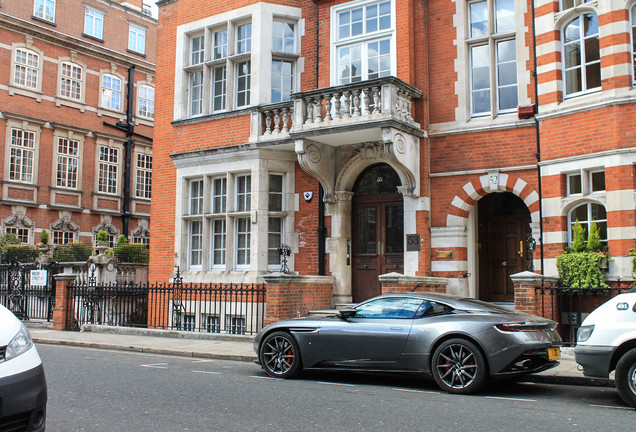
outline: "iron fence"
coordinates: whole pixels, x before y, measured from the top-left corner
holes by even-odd
[[[626,284],[621,284],[620,278],[615,286],[605,287],[581,287],[577,288],[548,286],[535,289],[541,300],[540,307],[541,315],[559,323],[558,330],[565,346],[575,346],[577,331],[585,317],[596,308],[611,298],[632,288]]]
[[[255,334],[263,327],[265,312],[265,289],[263,284],[191,284],[181,283],[159,284],[77,284],[71,285],[68,293],[73,304],[74,315],[66,328],[78,329],[85,324],[98,324],[112,326],[123,326],[227,334]]]
[[[19,318],[23,320],[51,320],[55,301],[55,282],[54,275],[59,272],[59,268],[55,262],[45,266],[35,263],[17,263],[0,264],[0,303],[11,311]]]

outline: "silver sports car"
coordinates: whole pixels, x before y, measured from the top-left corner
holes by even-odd
[[[431,293],[399,293],[379,296],[359,304],[353,308],[341,309],[337,315],[325,317],[306,317],[281,321],[265,327],[255,338],[254,347],[260,364],[269,376],[280,378],[291,378],[297,376],[304,370],[337,370],[411,372],[431,374],[438,385],[445,391],[464,394],[476,391],[491,377],[505,377],[540,372],[557,365],[560,354],[561,338],[555,330],[557,322],[474,299]]]

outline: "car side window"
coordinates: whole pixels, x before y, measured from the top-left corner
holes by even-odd
[[[435,302],[431,301],[424,301],[420,306],[415,315],[415,318],[421,318],[429,316],[443,314],[452,312],[453,309],[449,306]]]
[[[391,297],[374,300],[360,305],[356,308],[356,313],[355,318],[387,318],[412,319],[422,303],[421,299],[403,297]]]

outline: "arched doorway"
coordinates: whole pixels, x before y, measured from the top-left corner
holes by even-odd
[[[352,205],[352,295],[354,302],[359,302],[380,294],[382,290],[377,276],[390,272],[402,273],[404,266],[404,229],[403,196],[396,190],[401,184],[398,174],[386,163],[368,167],[359,177],[355,184]]]
[[[526,245],[526,239],[531,232],[530,227],[531,218],[530,213],[523,200],[510,192],[489,194],[478,202],[478,220],[479,228],[478,232],[479,276],[479,297],[484,300],[503,303],[514,302],[514,285],[509,275],[524,271],[528,269],[529,258]]]

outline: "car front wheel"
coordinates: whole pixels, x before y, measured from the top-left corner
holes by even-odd
[[[636,349],[632,349],[623,355],[617,364],[615,376],[616,387],[622,399],[629,405],[636,408]]]
[[[292,378],[298,376],[302,369],[301,365],[300,352],[297,342],[291,334],[284,332],[274,332],[266,337],[261,344],[260,353],[260,361],[263,368],[267,375],[276,378]]]
[[[438,386],[447,392],[461,394],[468,394],[478,390],[484,383],[486,376],[486,367],[483,356],[477,347],[469,341],[464,339],[451,339],[442,343],[434,352],[432,363],[432,374]]]

